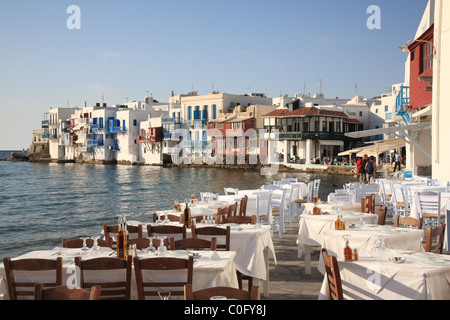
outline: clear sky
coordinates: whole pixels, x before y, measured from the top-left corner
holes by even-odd
[[[325,97],[351,98],[357,93],[369,98],[388,92],[391,84],[404,82],[404,64],[407,57],[398,47],[414,37],[428,0],[186,0],[0,0],[0,107],[2,124],[0,128],[0,150],[19,150],[30,147],[33,129],[40,127],[43,115],[51,107],[82,106],[85,100],[89,106],[103,100],[111,105],[133,100],[143,100],[149,90],[158,101],[167,102],[172,90],[177,94],[194,90],[204,95],[213,90],[236,94],[261,91],[271,97],[287,94],[319,92],[321,78]],[[381,10],[381,29],[369,30],[366,23],[370,16],[366,9],[371,5],[377,5]],[[80,29],[70,30],[66,22],[73,14],[66,11],[71,4],[80,7]]]

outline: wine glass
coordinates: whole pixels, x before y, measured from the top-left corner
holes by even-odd
[[[385,246],[385,236],[381,235],[378,235],[378,239],[376,245],[374,249],[374,253],[375,252],[377,256],[383,256],[386,252],[387,250]]]
[[[171,296],[171,292],[169,291],[164,290],[160,290],[159,292],[158,290],[158,294],[161,300],[169,300],[170,296]]]
[[[87,252],[89,249],[87,246],[87,240],[91,238],[89,237],[83,237],[81,238],[83,241],[83,247],[81,249],[81,253],[83,254],[87,254]]]
[[[161,217],[161,213],[159,212],[157,212],[157,219],[156,223],[159,224],[163,223],[162,222]]]
[[[92,239],[94,243],[92,249],[93,251],[97,251],[100,250],[100,246],[98,244],[98,240],[100,237],[101,236],[97,236],[90,238]]]
[[[147,237],[149,240],[149,245],[147,249],[145,249],[149,252],[153,253],[157,250],[156,249],[153,245],[153,240],[156,238],[154,237]]]
[[[167,247],[165,246],[164,241],[167,237],[168,236],[159,236],[158,239],[160,240],[160,244],[158,248],[158,252],[160,256],[164,256],[167,251]]]

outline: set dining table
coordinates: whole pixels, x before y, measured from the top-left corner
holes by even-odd
[[[432,253],[393,249],[387,249],[376,252],[361,254],[358,261],[347,262],[339,257],[338,261],[343,291],[345,300],[450,300],[450,256]],[[324,277],[318,300],[329,300],[329,295],[327,277]]]
[[[335,229],[335,223],[339,215],[346,225],[359,224],[362,220],[364,224],[376,224],[378,220],[378,216],[373,214],[360,213],[360,204],[357,211],[357,205],[350,203],[342,203],[332,204],[323,202],[325,203],[315,205],[322,211],[320,215],[316,215],[312,214],[312,209],[314,205],[310,203],[304,204],[305,208],[300,216],[299,223],[299,229],[296,242],[298,250],[298,258],[304,257],[306,274],[311,274],[311,255],[313,248],[322,246],[324,235],[326,231]],[[348,211],[348,209],[352,209],[355,211]]]
[[[226,286],[238,288],[238,284],[234,260],[236,253],[232,251],[204,251],[168,250],[162,255],[165,257],[170,257],[188,259],[188,255],[192,253],[196,257],[194,261],[193,286],[194,291],[217,286]],[[110,248],[102,247],[97,250],[92,249],[87,250],[56,247],[50,250],[33,251],[17,257],[14,259],[55,259],[58,257],[63,257],[63,284],[68,285],[79,285],[79,269],[75,267],[74,261],[75,257],[80,256],[84,260],[103,257],[116,257],[116,251]],[[98,282],[107,281],[124,281],[124,270],[102,270],[85,272],[85,281],[94,281]],[[15,271],[15,277],[18,282],[50,282],[54,281],[55,271],[23,272]],[[168,271],[160,272],[152,272],[151,279],[161,282],[168,281],[174,282],[179,281],[181,282],[186,280],[186,271],[182,270],[172,270],[168,275]],[[8,299],[7,283],[6,283],[4,266],[0,263],[0,294],[4,295],[5,299]],[[155,253],[145,250],[137,250],[137,256],[141,259],[147,259],[161,256],[159,253]],[[134,270],[132,270],[131,289],[131,300],[137,300],[137,291]],[[143,274],[144,281],[148,281],[150,276]]]
[[[234,251],[234,262],[235,268],[243,274],[253,277],[256,286],[262,281],[262,292],[266,297],[269,296],[269,261],[273,261],[274,265],[277,263],[276,256],[269,225],[233,224],[235,223],[225,224],[217,224],[196,222],[196,228],[212,226],[219,228],[225,228],[230,225],[230,251]],[[146,224],[159,225],[156,223],[147,223],[140,221],[128,221],[129,225],[143,225],[143,237],[148,237]],[[178,222],[168,222],[164,225],[183,226]],[[188,238],[192,237],[191,229],[187,228],[186,232]],[[225,240],[221,237],[217,237],[217,243],[222,244]],[[201,236],[206,239],[210,239],[212,237]]]

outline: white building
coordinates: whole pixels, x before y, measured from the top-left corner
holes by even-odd
[[[48,118],[48,129],[49,149],[50,157],[53,159],[65,159],[65,149],[60,143],[63,136],[63,132],[65,131],[63,120],[68,119],[76,110],[72,108],[51,108],[47,114]]]
[[[435,34],[434,39],[436,50],[436,54],[434,57],[433,78],[432,137],[432,171],[433,179],[437,179],[443,181],[450,181],[450,168],[449,164],[450,154],[450,148],[448,148],[450,137],[450,131],[448,128],[448,122],[450,118],[450,76],[449,72],[450,68],[450,5],[449,1],[437,0],[435,8]]]

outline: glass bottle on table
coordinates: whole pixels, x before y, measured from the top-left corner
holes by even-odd
[[[353,252],[349,245],[349,240],[350,236],[348,235],[344,235],[343,237],[345,241],[344,254],[344,258],[346,262],[354,261],[353,260]]]
[[[191,214],[190,209],[188,205],[188,203],[186,203],[186,206],[184,212],[184,223],[188,229],[189,228],[191,227]]]

